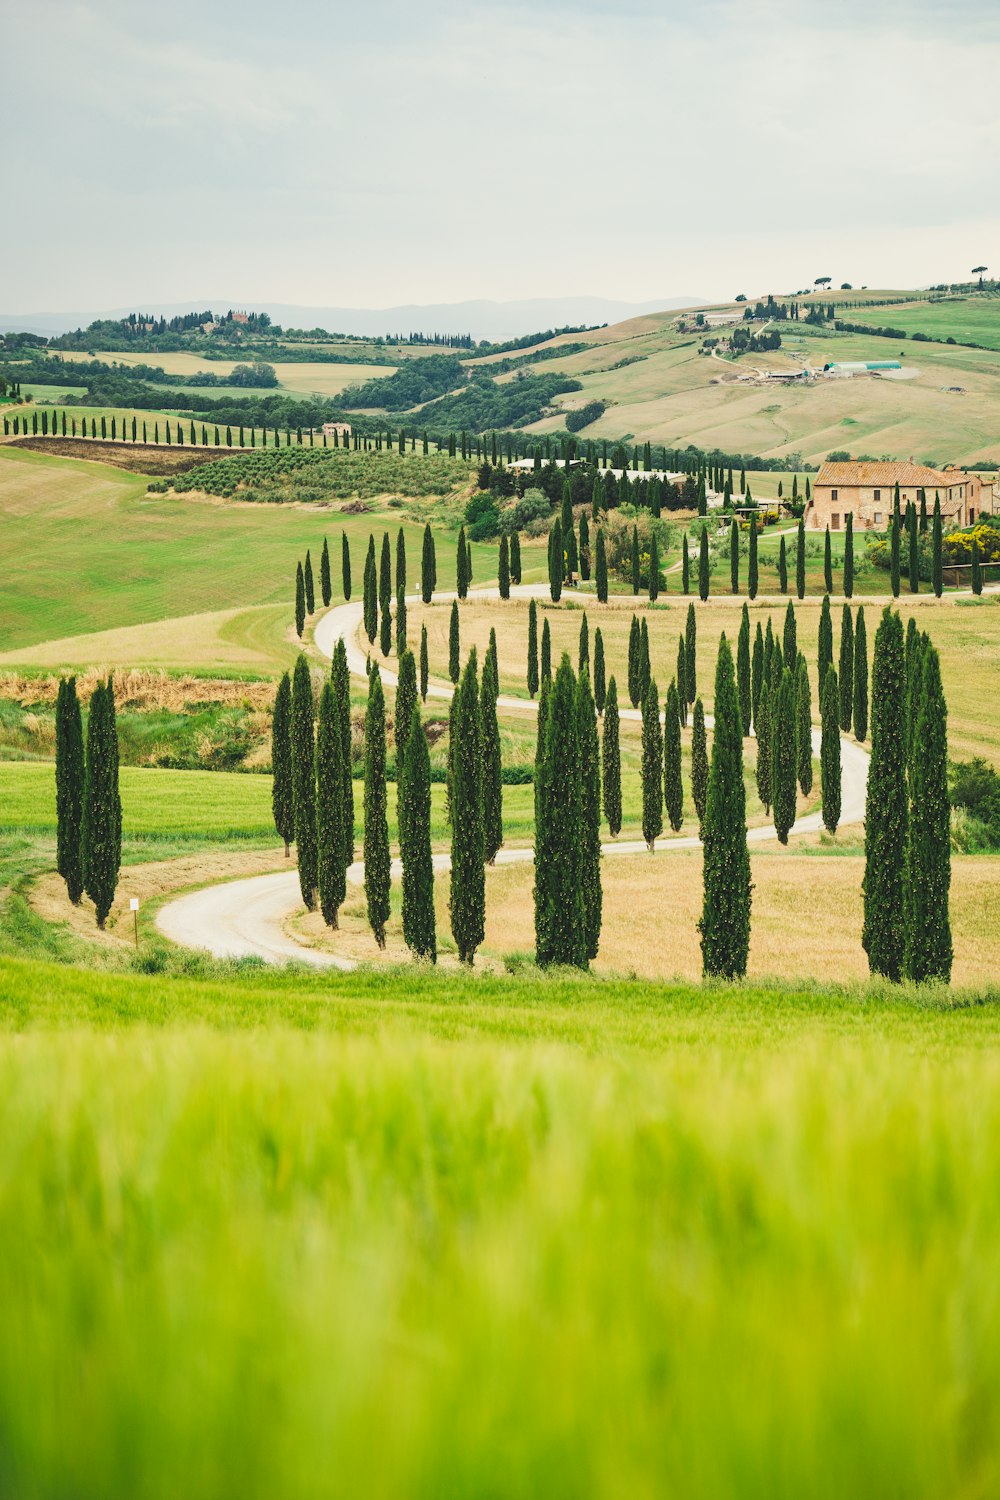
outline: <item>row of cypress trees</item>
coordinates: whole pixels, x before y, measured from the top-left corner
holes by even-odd
[[[295,625],[298,638],[302,637],[306,619],[316,611],[315,583],[310,549],[307,549],[304,561],[300,560],[296,567],[295,590]],[[329,607],[333,594],[331,561],[328,539],[324,537],[319,569],[320,598],[324,607]],[[349,602],[352,590],[350,549],[346,532],[341,532],[341,569],[343,598]]]
[[[94,903],[98,928],[103,929],[113,904],[121,863],[122,812],[119,785],[119,753],[113,679],[97,683],[90,698],[85,745],[81,710],[74,676],[60,680],[55,711],[56,753],[57,868],[66,883],[68,896],[76,906],[85,892]]]

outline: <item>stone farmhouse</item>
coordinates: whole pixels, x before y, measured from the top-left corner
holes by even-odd
[[[995,481],[949,466],[940,471],[908,461],[866,461],[824,462],[813,483],[811,504],[806,517],[806,526],[812,530],[844,529],[848,514],[853,516],[853,528],[882,530],[889,526],[893,512],[895,488],[899,484],[900,506],[904,513],[909,500],[919,505],[921,490],[926,496],[928,511],[932,511],[935,497],[939,497],[944,525],[968,525],[981,514],[993,514],[995,501]]]

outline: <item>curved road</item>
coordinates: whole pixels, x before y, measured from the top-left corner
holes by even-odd
[[[302,906],[296,869],[222,883],[178,897],[161,908],[155,921],[164,935],[182,946],[204,949],[219,958],[256,956],[270,963],[303,962],[320,968],[354,969],[355,961],[306,947],[284,932],[285,921]],[[318,649],[330,659],[339,638],[345,640],[349,670],[356,676],[366,676],[366,655],[357,642],[363,614],[361,602],[354,601],[331,608],[316,625],[314,636]],[[842,738],[842,825],[864,820],[869,755],[856,741]],[[611,856],[647,853],[644,840],[618,840],[602,843],[602,854]],[[530,846],[499,850],[497,865],[532,862],[534,850]],[[817,833],[823,827],[818,810],[796,821],[793,834]],[[659,853],[700,847],[696,835],[663,840]],[[527,712],[538,710],[535,701],[500,695],[498,707]],[[748,829],[748,844],[759,844],[777,838],[772,824]],[[542,597],[548,593],[548,584],[512,586],[511,596]],[[447,700],[453,695],[453,685],[431,682],[427,696]],[[357,860],[347,870],[347,881],[357,886],[363,882],[364,864]],[[436,873],[449,870],[450,856],[440,852],[432,859]],[[388,665],[379,663],[384,684],[394,687],[398,676]],[[478,598],[500,598],[497,587],[470,591]],[[640,712],[627,706],[619,711],[623,719],[640,720]],[[820,729],[812,728],[813,752],[820,754]],[[392,878],[399,879],[402,868],[398,859],[392,862]],[[442,603],[454,598],[454,594],[435,594]],[[417,604],[421,596],[413,594],[406,602]]]

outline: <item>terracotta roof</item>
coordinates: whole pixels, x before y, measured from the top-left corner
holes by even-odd
[[[823,462],[814,482],[814,486],[826,485],[843,487],[872,486],[893,488],[897,482],[903,487],[941,488],[967,480],[969,476],[959,471],[952,471],[947,474],[907,461],[865,462],[861,461],[839,462]]]

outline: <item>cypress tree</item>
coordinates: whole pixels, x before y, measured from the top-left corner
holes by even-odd
[[[316,815],[318,844],[317,873],[320,909],[327,926],[338,927],[338,913],[346,894],[346,854],[344,838],[343,749],[340,720],[332,681],[326,681],[320,697],[316,747],[317,790],[316,797]]]
[[[863,742],[867,735],[868,725],[868,667],[865,623],[863,606],[859,606],[857,614],[854,643],[855,649],[853,673],[853,719],[855,738]]]
[[[645,618],[643,618],[640,624],[638,667],[638,685],[640,701],[645,697],[651,677],[651,671],[648,630]]]
[[[596,709],[599,714],[603,712],[606,699],[606,670],[602,631],[598,626],[595,631],[593,670],[593,691]]]
[[[745,976],[750,938],[751,884],[746,835],[745,795],[743,777],[742,734],[731,653],[724,633],[720,639],[715,684],[715,725],[704,820],[703,857],[704,901],[700,929],[704,976],[731,979]]]
[[[345,601],[349,601],[351,597],[351,564],[349,544],[346,532],[342,532],[342,590]]]
[[[396,604],[396,648],[397,656],[401,656],[407,649],[407,610],[405,588],[398,588]]]
[[[501,599],[508,600],[510,596],[510,580],[509,545],[507,536],[503,535],[500,540],[498,568],[498,580],[499,592]]]
[[[832,556],[832,548],[829,524],[825,531],[824,554],[824,575],[825,591],[828,595],[833,593]]]
[[[562,531],[565,553],[565,577],[567,581],[572,578],[578,573],[578,561],[575,530],[572,524],[572,512],[571,514],[571,523],[568,528],[564,526]]]
[[[334,651],[331,676],[340,727],[342,748],[341,759],[343,786],[343,832],[345,867],[353,862],[354,854],[353,740],[351,714],[350,681],[345,642],[342,637],[337,643]]]
[[[373,644],[378,630],[377,575],[375,557],[374,538],[370,534],[363,579],[363,612],[364,626],[369,642]]]
[[[459,613],[457,601],[452,601],[449,630],[449,677],[453,684],[458,684],[460,673],[460,632]]]
[[[544,731],[544,745],[536,781],[535,898],[536,958],[539,965],[564,964],[587,967],[587,929],[583,885],[583,851],[581,837],[581,755],[575,679],[565,652],[549,692]]]
[[[295,592],[295,624],[297,635],[301,638],[303,633],[306,616],[306,599],[302,564],[300,560],[297,564]]]
[[[421,634],[419,664],[419,688],[421,701],[426,701],[428,689],[429,671],[428,646],[426,623],[421,625]]]
[[[484,858],[489,865],[494,864],[497,853],[503,842],[501,745],[497,713],[498,679],[495,661],[488,652],[484,665],[481,696],[482,790]]]
[[[803,655],[799,652],[795,670],[797,723],[796,727],[797,769],[798,783],[804,796],[811,792],[813,778],[811,726],[811,694],[807,664]]]
[[[788,588],[787,554],[785,536],[781,535],[779,542],[778,572],[779,588],[782,594],[787,594]]]
[[[750,628],[748,608],[744,603],[742,611],[737,653],[737,685],[741,722],[745,735],[750,735],[752,720],[752,683],[750,641]]]
[[[483,801],[481,726],[477,662],[474,648],[470,653],[456,693],[455,730],[453,758],[451,871],[451,928],[461,962],[471,965],[484,934],[485,904]]]
[[[680,725],[686,727],[687,722],[688,696],[686,685],[686,648],[685,639],[683,633],[679,635],[675,682],[678,698],[678,712]]]
[[[686,619],[685,633],[686,657],[684,680],[689,703],[693,703],[697,695],[697,627],[696,616],[693,604],[689,604]]]
[[[770,812],[772,801],[772,688],[769,681],[764,681],[758,709],[756,724],[757,755],[755,772],[758,797],[766,812]]]
[[[304,580],[306,613],[310,616],[315,612],[315,601],[314,582],[310,551],[307,548],[304,567]]]
[[[603,719],[602,758],[603,798],[604,811],[612,837],[616,837],[621,828],[622,814],[620,746],[620,728],[616,680],[613,674],[609,681]]]
[[[829,595],[824,595],[821,611],[819,626],[818,647],[818,679],[819,683],[825,683],[827,670],[833,663],[833,646],[832,623]]]
[[[554,522],[550,531],[549,542],[549,574],[550,596],[553,602],[559,602],[564,578],[564,565],[563,544],[561,524],[558,517]]]
[[[850,731],[853,718],[853,700],[854,632],[850,605],[845,603],[843,610],[839,662],[840,722],[842,730],[846,733]]]
[[[919,568],[917,516],[916,508],[911,501],[907,508],[906,519],[908,543],[908,587],[913,594],[919,592]]]
[[[690,591],[690,561],[688,539],[687,534],[685,534],[682,543],[682,590],[684,595],[688,595]]]
[[[639,674],[640,642],[640,630],[638,617],[633,614],[631,623],[629,637],[627,679],[629,698],[633,708],[638,706],[640,699]]]
[[[650,601],[654,603],[658,596],[659,586],[659,556],[657,539],[654,532],[651,541],[648,592]]]
[[[601,809],[600,786],[600,759],[596,713],[588,674],[582,671],[576,685],[576,708],[578,749],[580,764],[580,814],[579,841],[581,845],[581,880],[584,910],[585,952],[589,960],[596,958],[599,947],[603,903],[600,861],[601,857],[600,838]]]
[[[641,575],[639,543],[637,525],[634,525],[631,542],[631,569],[632,591],[633,595],[638,595],[640,588]]]
[[[291,737],[291,681],[289,673],[285,672],[278,686],[272,718],[272,810],[276,831],[283,841],[287,858],[295,835]]]
[[[846,517],[845,543],[843,571],[843,590],[845,597],[850,600],[853,596],[854,574],[854,558],[853,515],[849,511]]]
[[[457,576],[457,590],[459,598],[464,600],[467,596],[469,584],[471,580],[470,557],[469,544],[466,538],[464,524],[460,529],[457,545],[456,572]]]
[[[900,591],[900,542],[898,522],[894,519],[890,527],[890,578],[893,597],[898,599]]]
[[[755,515],[751,516],[749,536],[748,585],[748,594],[751,600],[755,599],[758,591],[759,579],[758,556],[758,535]]]
[[[96,685],[91,697],[87,728],[85,770],[81,818],[81,846],[84,889],[94,903],[98,928],[103,930],[113,903],[118,880],[120,857],[121,806],[118,788],[118,753],[111,683]]]
[[[512,581],[519,586],[521,582],[521,562],[519,534],[515,532],[511,534],[510,545],[510,569]]]
[[[707,527],[702,526],[699,554],[699,596],[703,603],[709,597],[710,581],[709,552]]]
[[[435,546],[430,524],[426,523],[424,529],[422,545],[421,572],[421,594],[424,604],[430,604],[436,582],[436,563]]]
[[[797,749],[796,738],[797,716],[797,691],[793,669],[784,668],[772,687],[771,698],[772,719],[771,728],[771,791],[773,807],[774,824],[780,843],[787,844],[789,831],[794,826],[796,811]]]
[[[605,537],[603,527],[597,532],[596,547],[596,568],[595,572],[596,590],[599,602],[606,603],[608,598],[608,574]]]
[[[529,605],[527,660],[527,685],[530,698],[534,698],[539,686],[538,647],[537,612],[535,599],[531,598]]]
[[[758,720],[758,713],[763,681],[764,659],[764,642],[761,626],[758,619],[755,634],[751,666],[751,696],[752,722],[756,728]]]
[[[668,691],[663,732],[664,746],[664,765],[663,784],[664,800],[670,826],[674,832],[680,831],[683,821],[683,788],[681,766],[681,717],[680,699],[675,682],[671,681]]]
[[[394,719],[394,735],[397,785],[399,781],[401,767],[406,746],[406,739],[413,719],[413,709],[417,700],[417,686],[416,663],[411,651],[405,650],[400,658],[396,691]]]
[[[950,867],[950,807],[947,770],[947,711],[941,683],[939,659],[936,649],[928,643],[923,653],[915,740],[920,749],[911,771],[911,798],[905,864],[905,915],[904,972],[911,981],[950,981],[953,953],[949,915]]]
[[[865,832],[866,865],[863,883],[864,915],[862,940],[871,971],[897,982],[902,972],[905,931],[904,876],[907,828],[906,690],[903,633],[899,616],[886,607],[876,635],[872,683],[872,749],[868,775]]]
[[[589,581],[591,572],[591,557],[589,527],[585,510],[581,515],[579,526],[579,552],[580,574],[583,581]]]
[[[978,597],[982,595],[983,582],[978,539],[973,535],[971,551],[971,586],[973,595]]]
[[[828,668],[821,695],[822,726],[821,739],[821,784],[822,814],[824,825],[831,834],[836,833],[841,812],[840,690],[836,672],[832,665]]]
[[[908,763],[912,766],[917,714],[919,710],[923,650],[924,642],[927,638],[921,636],[917,629],[915,621],[912,616],[908,622],[905,638],[904,656],[906,679],[906,742]]]
[[[384,696],[378,662],[372,664],[365,721],[364,828],[363,848],[365,889],[368,921],[379,949],[385,949],[385,927],[390,914],[390,865],[387,811],[386,749],[386,721]]]
[[[397,534],[396,547],[396,558],[395,591],[397,595],[405,594],[407,583],[407,570],[404,528],[400,527]]]
[[[764,646],[762,684],[765,691],[769,689],[771,681],[771,672],[774,650],[774,643],[771,616],[768,614]]]
[[[308,661],[300,652],[292,678],[291,741],[293,805],[300,891],[307,910],[315,907],[318,881],[317,860],[316,777],[313,693]]]
[[[65,881],[69,898],[73,905],[79,905],[83,891],[82,827],[85,769],[82,719],[75,677],[60,679],[56,709],[57,870]]]
[[[332,596],[332,588],[328,540],[324,536],[320,568],[320,580],[321,596],[324,607],[329,607]]]
[[[404,939],[414,956],[427,958],[436,963],[436,938],[433,864],[431,848],[431,791],[429,750],[420,717],[419,706],[414,702],[399,779],[399,830],[402,871],[402,922]]]
[[[699,823],[699,837],[704,839],[704,824],[709,770],[704,710],[702,700],[698,697],[694,708],[692,734],[691,779],[692,795]]]
[[[549,623],[547,617],[543,622],[541,641],[540,659],[541,681],[551,680],[552,676],[551,661],[551,641]]]
[[[935,596],[941,598],[943,591],[943,553],[942,520],[939,497],[935,497],[932,528],[932,585]]]
[[[739,591],[739,528],[738,523],[735,518],[731,521],[730,532],[730,558],[731,592],[736,595]]]
[[[796,619],[793,602],[789,600],[786,611],[783,632],[783,656],[786,663],[794,664],[798,656]]]
[[[584,611],[581,623],[579,638],[578,663],[578,672],[590,671],[589,629],[586,613]]]
[[[928,527],[928,518],[926,492],[922,487],[919,492],[920,498],[920,508],[919,529],[922,534],[926,534]]]
[[[804,517],[801,517],[798,522],[797,537],[796,566],[796,590],[798,599],[803,600],[805,593],[805,568],[806,558]]]
[[[650,680],[642,702],[642,833],[650,853],[654,851],[656,837],[663,831],[663,754],[662,731],[659,718],[658,692],[655,680]]]
[[[388,534],[384,532],[381,553],[379,571],[380,639],[380,648],[383,655],[388,656],[392,648],[392,615],[391,610],[392,588],[392,568],[391,551]]]

